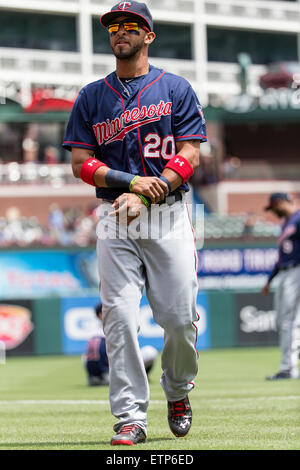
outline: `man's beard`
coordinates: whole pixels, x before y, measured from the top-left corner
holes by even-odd
[[[287,216],[287,215],[286,211],[278,209],[273,209],[273,212],[278,216],[276,217],[282,218]]]
[[[126,51],[118,50],[120,51],[116,52],[116,46],[115,49],[112,47],[112,50],[117,59],[122,60],[127,60],[132,58],[133,57],[142,49],[143,45],[143,41],[140,42],[140,43],[130,47],[130,49],[127,49]]]

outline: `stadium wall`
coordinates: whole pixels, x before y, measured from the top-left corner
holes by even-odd
[[[35,216],[42,225],[46,225],[48,221],[49,209],[51,205],[56,204],[63,209],[77,208],[86,211],[91,207],[95,207],[97,204],[95,197],[95,190],[92,186],[77,184],[70,184],[54,188],[49,185],[38,185],[34,186],[18,185],[18,189],[13,185],[2,185],[0,188],[1,210],[2,214],[6,214],[11,207],[17,207],[22,217],[28,217]]]
[[[300,185],[299,181],[284,180],[280,181],[276,180],[248,180],[239,181],[223,181],[216,184],[209,184],[201,188],[200,193],[203,199],[210,207],[213,212],[224,214],[253,213],[262,216],[267,220],[276,221],[275,217],[268,213],[264,213],[264,208],[267,204],[270,194],[276,192],[286,192],[292,195],[296,200],[300,201]]]
[[[87,340],[97,333],[97,319],[94,312],[94,308],[99,301],[99,297],[95,296],[73,297],[47,297],[39,299],[2,299],[0,306],[0,338],[6,345],[7,356],[35,355],[65,355],[80,354],[84,352]],[[196,325],[198,330],[197,350],[219,348],[253,346],[266,346],[278,344],[275,318],[276,314],[273,308],[273,294],[262,297],[257,292],[241,291],[199,291],[197,307],[200,318]],[[163,344],[163,330],[153,322],[151,309],[144,295],[141,301],[139,342],[141,346],[149,344],[161,351]]]
[[[0,340],[6,344],[7,356],[65,354],[82,354],[88,339],[97,333],[98,326],[94,308],[100,300],[98,292],[97,261],[94,248],[44,248],[37,249],[1,250],[0,255]],[[198,251],[198,269],[199,291],[197,302],[197,309],[200,319],[197,323],[198,335],[197,350],[217,348],[278,345],[278,337],[276,329],[276,313],[273,308],[273,292],[266,296],[259,295],[259,291],[272,267],[278,250],[272,243],[232,244],[207,244]],[[140,307],[140,327],[139,340],[141,346],[149,344],[161,350],[163,346],[163,330],[153,322],[152,312],[144,294]]]

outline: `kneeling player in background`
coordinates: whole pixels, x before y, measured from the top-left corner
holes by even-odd
[[[109,385],[109,369],[108,360],[106,352],[106,343],[105,338],[102,327],[102,305],[100,302],[95,308],[95,312],[97,317],[100,321],[101,325],[99,329],[98,334],[94,336],[89,339],[87,344],[85,353],[83,357],[83,360],[87,374],[87,381],[89,386],[105,385]]]
[[[89,339],[86,348],[83,358],[84,365],[87,373],[87,382],[89,386],[109,385],[109,366],[106,351],[106,345],[105,338],[102,327],[102,304],[100,303],[95,308],[95,313],[101,324],[98,334]],[[153,347],[148,345],[141,348],[141,351],[147,376],[149,381],[149,373],[153,367],[158,351]]]

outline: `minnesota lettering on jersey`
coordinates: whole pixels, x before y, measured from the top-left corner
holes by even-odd
[[[105,142],[106,145],[115,141],[122,141],[127,133],[141,126],[160,120],[162,116],[166,116],[171,115],[172,102],[165,103],[162,99],[158,105],[152,104],[148,106],[143,106],[141,109],[136,107],[131,110],[127,110],[118,117],[111,121],[108,118],[106,121],[93,125],[93,130],[99,146]],[[132,122],[134,124],[126,125]]]

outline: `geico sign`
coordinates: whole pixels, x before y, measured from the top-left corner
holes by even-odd
[[[84,341],[88,339],[99,332],[100,325],[95,315],[93,307],[78,307],[70,309],[65,313],[64,320],[64,327],[66,336],[70,339],[76,341]],[[155,338],[164,336],[164,330],[157,324],[153,323],[152,318],[153,316],[152,311],[149,305],[146,305],[141,308],[139,320],[140,320],[140,327],[139,334],[144,337],[153,337]],[[197,305],[197,311],[201,318],[195,324],[198,330],[198,335],[201,335],[206,329],[207,322],[206,319],[206,312],[202,306]]]
[[[93,307],[80,307],[76,308],[69,309],[65,314],[64,321],[64,327],[66,336],[70,339],[77,341],[82,341],[87,340],[99,332],[99,322],[96,317],[94,311]]]
[[[276,331],[276,311],[272,310],[268,311],[263,311],[259,310],[254,306],[244,306],[240,312],[240,318],[241,322],[240,327],[241,331],[246,333],[259,332]]]
[[[140,329],[139,333],[141,336],[150,338],[151,337],[155,338],[164,336],[164,330],[157,324],[152,322],[152,311],[149,305],[146,305],[141,308],[140,325]],[[206,312],[202,306],[197,305],[197,311],[200,318],[195,324],[198,330],[198,335],[203,334],[206,329],[207,322],[206,319]]]

